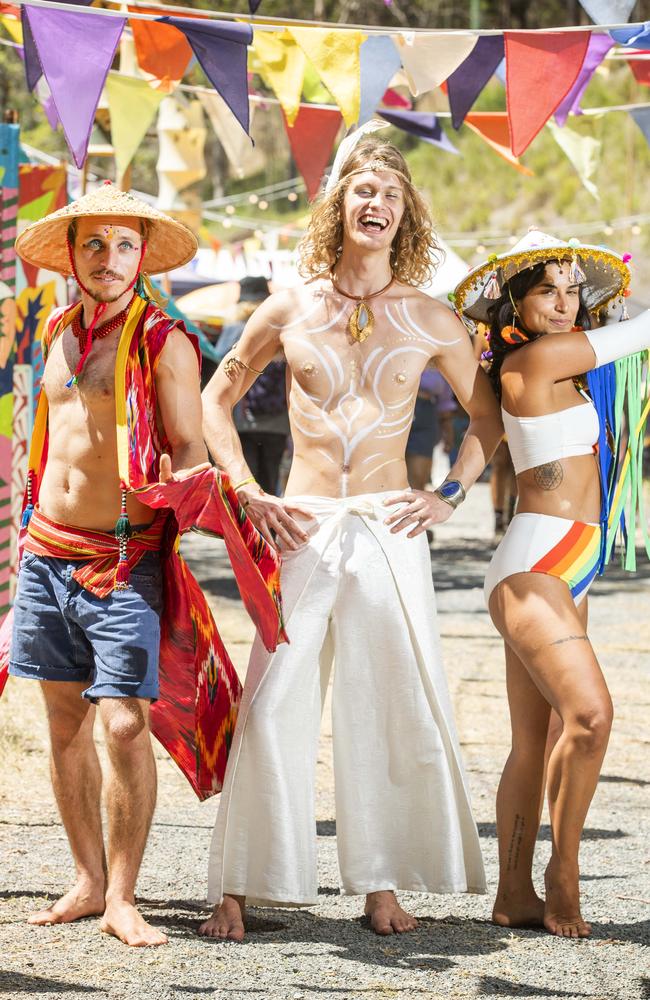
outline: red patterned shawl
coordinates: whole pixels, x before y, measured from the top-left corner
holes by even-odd
[[[152,730],[189,780],[200,799],[220,791],[242,688],[200,587],[179,554],[179,520],[185,530],[193,523],[186,515],[195,507],[207,529],[224,536],[240,591],[268,649],[287,639],[282,626],[278,556],[248,521],[227,481],[211,470],[184,483],[157,484],[160,453],[170,449],[158,430],[155,379],[156,366],[168,334],[175,328],[185,328],[149,302],[135,296],[121,335],[116,360],[115,386],[117,441],[120,476],[130,489],[139,491],[142,501],[154,507],[171,507],[162,539],[164,610],[161,620],[160,699],[152,707]],[[33,474],[33,500],[35,504],[47,453],[47,399],[41,391],[30,453],[30,469]],[[73,317],[79,305],[52,313],[43,338],[44,356]],[[6,679],[10,615],[0,630],[0,693]],[[198,354],[196,340],[187,334]]]

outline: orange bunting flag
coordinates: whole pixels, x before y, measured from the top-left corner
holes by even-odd
[[[342,121],[342,115],[336,110],[302,106],[299,111],[291,128],[283,112],[284,122],[294,160],[306,184],[308,198],[311,202],[316,195]]]
[[[533,171],[521,164],[512,152],[507,112],[471,112],[466,115],[464,122],[502,157],[516,169],[525,175],[533,176]]]
[[[590,31],[560,32],[517,32],[505,31],[505,43],[507,107],[513,155],[520,156],[530,144],[573,86],[582,67],[589,45]]]
[[[134,20],[128,21],[133,33],[139,67],[145,73],[150,74],[157,79],[169,83],[181,80],[193,56],[192,50],[184,34],[176,28],[158,21]],[[148,13],[160,16],[160,9],[147,9],[138,7],[132,9],[142,13]]]

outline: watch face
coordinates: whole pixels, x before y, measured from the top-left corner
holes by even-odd
[[[440,492],[444,497],[448,497],[450,498],[455,496],[461,492],[460,484],[456,482],[451,481],[443,484],[440,488]]]

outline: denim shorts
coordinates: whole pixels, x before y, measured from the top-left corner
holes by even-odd
[[[131,697],[155,700],[159,694],[158,671],[162,601],[162,578],[159,553],[146,553],[131,573],[128,589],[114,591],[105,598],[96,597],[74,580],[72,574],[82,564],[54,558],[44,558],[25,551],[21,562],[15,603],[9,673],[15,676],[46,681],[89,682],[82,695],[93,702],[102,697]]]

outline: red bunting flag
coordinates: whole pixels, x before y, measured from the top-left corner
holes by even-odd
[[[289,127],[283,112],[284,122],[294,160],[306,184],[307,194],[310,201],[316,196],[341,123],[342,117],[338,110],[305,107],[301,107],[295,120],[293,127]]]
[[[628,59],[627,62],[637,82],[641,84],[650,85],[650,51],[640,50],[637,54],[646,58],[640,59]]]
[[[507,32],[503,34],[505,39],[507,104],[513,155],[518,156],[524,152],[573,86],[582,67],[589,45],[590,31],[562,32]]]
[[[533,176],[533,171],[521,164],[512,152],[507,112],[469,112],[465,118],[465,123],[494,149],[505,160],[522,173],[529,176]]]

